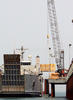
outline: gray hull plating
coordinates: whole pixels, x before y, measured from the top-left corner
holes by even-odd
[[[32,75],[26,74],[24,78],[25,82],[25,92],[36,93],[34,92],[41,93],[42,91],[42,84],[40,80],[37,75]],[[33,82],[35,82],[35,83],[33,87]]]

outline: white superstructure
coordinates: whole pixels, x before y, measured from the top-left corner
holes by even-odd
[[[21,72],[21,75],[26,74],[37,74],[38,75],[40,71],[40,60],[38,55],[36,58],[36,64],[34,65],[31,64],[31,60],[27,61],[22,61],[20,62],[20,66],[21,70],[20,68]],[[37,59],[37,57],[38,57],[38,58]]]
[[[20,70],[21,74],[20,72],[21,75],[26,74],[37,74],[38,75],[40,71],[40,57],[38,56],[36,56],[36,64],[34,65],[31,64],[31,60],[32,56],[30,55],[28,56],[29,60],[27,61],[24,60],[24,56],[23,56],[25,52],[25,50],[28,50],[28,48],[26,48],[24,49],[22,45],[20,49],[15,49],[17,50],[21,50],[20,56],[21,56],[20,66]]]

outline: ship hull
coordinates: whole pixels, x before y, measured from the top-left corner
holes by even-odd
[[[42,97],[41,93],[28,93],[20,94],[14,93],[16,94],[0,94],[0,97]]]
[[[0,92],[0,97],[41,97],[42,95],[41,96],[42,90],[42,86],[40,80],[37,75],[35,75],[25,74],[24,77],[23,81],[24,79],[24,85],[23,89],[21,88],[19,87],[21,86],[17,87],[20,88],[20,89],[17,89],[17,88],[16,86],[12,86],[14,90],[14,91],[10,89],[12,87],[9,86],[8,88],[7,86],[4,88],[7,88],[3,90],[2,88],[3,91]],[[16,92],[15,88],[16,89],[18,90]],[[35,84],[32,83],[36,82],[35,83]],[[3,86],[2,87],[3,89]],[[7,89],[7,90],[6,91],[6,89]]]

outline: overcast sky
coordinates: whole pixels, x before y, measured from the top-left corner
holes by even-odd
[[[3,54],[12,53],[13,53],[13,50],[17,48],[20,48],[23,43],[24,48],[28,48],[29,50],[30,51],[25,51],[25,60],[27,60],[28,55],[31,54],[32,56],[32,63],[35,64],[35,59],[36,55],[39,55],[40,57],[40,63],[49,63],[49,62],[46,58],[49,56],[48,52],[45,51],[47,43],[47,0],[0,0],[0,66],[3,62]],[[57,17],[58,25],[59,30],[61,39],[62,41],[65,53],[65,68],[68,68],[69,66],[69,43],[73,44],[73,38],[72,40],[73,34],[73,25],[71,21],[73,17],[73,0],[55,0],[55,5]],[[50,47],[52,47],[52,40],[51,35],[49,30],[50,39]],[[70,51],[71,57],[70,55],[71,60],[73,56],[72,49],[73,51],[73,45],[71,48],[71,53]],[[52,49],[52,54],[53,52],[53,47]],[[20,51],[16,51],[17,53]],[[43,60],[44,58],[45,57],[45,60]],[[50,31],[50,28],[48,28],[49,29]],[[45,54],[46,56],[44,56]],[[46,59],[46,62],[45,61]]]
[[[13,53],[13,50],[17,48],[20,48],[23,43],[24,48],[28,48],[30,50],[26,51],[25,52],[25,60],[27,60],[28,55],[31,54],[32,56],[32,64],[35,64],[35,59],[36,55],[39,55],[40,57],[40,63],[49,63],[49,60],[47,58],[49,55],[49,51],[45,51],[47,43],[47,0],[0,0],[0,65],[2,65],[3,61],[3,54],[6,54]],[[73,17],[73,0],[55,0],[55,5],[57,17],[59,31],[60,33],[60,37],[62,41],[65,53],[65,68],[69,68],[69,43],[73,44],[73,23],[71,22]],[[50,37],[49,42],[49,46],[52,47],[52,39],[51,37],[50,28],[48,28]],[[71,46],[70,57],[70,61],[72,60],[73,54],[72,49],[73,51],[73,46]],[[52,52],[50,53],[53,53],[53,48],[52,48]],[[17,54],[20,51],[16,51]],[[45,56],[46,54],[46,58]]]

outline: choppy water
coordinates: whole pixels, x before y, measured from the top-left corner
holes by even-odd
[[[68,100],[66,97],[66,93],[60,92],[62,93],[56,93],[55,96],[57,96],[53,98],[45,96],[41,97],[34,97],[24,98],[26,97],[22,98],[20,98],[14,97],[16,98],[12,97],[14,98],[10,97],[12,98],[8,97],[4,98],[0,98],[0,100]]]

